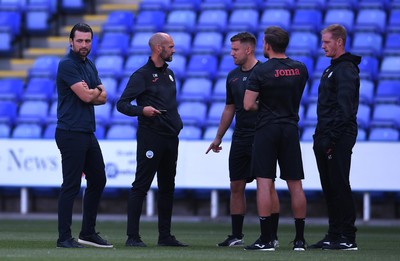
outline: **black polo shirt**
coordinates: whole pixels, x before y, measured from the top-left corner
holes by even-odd
[[[174,136],[178,135],[183,126],[182,121],[177,109],[176,90],[176,81],[173,71],[168,68],[168,64],[165,63],[164,66],[159,68],[155,66],[153,61],[149,58],[147,63],[132,74],[117,104],[118,111],[129,116],[138,116],[138,121],[139,127],[147,128],[161,135]],[[151,106],[157,109],[166,110],[166,113],[155,117],[147,117],[143,116],[143,106]],[[134,100],[136,100],[137,106],[130,103]]]
[[[87,132],[94,133],[96,126],[95,121],[94,106],[93,104],[84,102],[72,91],[71,86],[83,80],[87,83],[90,89],[92,89],[101,84],[101,80],[99,79],[98,72],[93,62],[87,58],[84,60],[71,50],[59,63],[56,82],[58,94],[58,99],[57,116],[58,120],[57,124],[57,128],[72,131]]]

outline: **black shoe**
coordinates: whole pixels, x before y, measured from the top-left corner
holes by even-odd
[[[84,246],[78,243],[74,238],[71,238],[64,241],[57,240],[57,248],[84,248]]]
[[[104,248],[113,248],[113,245],[109,243],[105,240],[100,237],[98,232],[94,234],[88,236],[84,236],[80,235],[79,236],[78,242],[81,244],[95,247]]]
[[[324,246],[332,244],[336,239],[335,237],[328,234],[326,234],[324,238],[316,243],[312,245],[311,245],[307,248],[316,249],[322,249]]]
[[[250,250],[267,251],[275,251],[274,243],[272,241],[265,243],[262,242],[260,238],[259,238],[251,245],[245,247],[244,250]]]
[[[179,241],[173,236],[172,235],[165,238],[159,239],[158,242],[158,246],[166,246],[183,247],[187,247],[188,245]]]
[[[324,250],[358,250],[358,248],[357,244],[353,241],[351,241],[347,238],[342,236],[336,241],[328,245],[325,245],[321,248]]]
[[[297,240],[293,241],[293,250],[296,251],[305,251],[306,249],[306,245],[305,240]]]
[[[141,237],[136,238],[132,237],[129,237],[126,242],[125,245],[125,246],[130,247],[147,247],[147,245],[139,238]]]
[[[217,244],[217,246],[224,247],[229,247],[242,246],[244,245],[243,234],[241,238],[231,235],[227,235],[229,236],[222,242]]]

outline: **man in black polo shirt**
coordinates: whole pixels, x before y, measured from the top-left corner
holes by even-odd
[[[178,146],[179,142],[178,135],[183,126],[180,116],[177,110],[176,89],[176,83],[174,73],[168,67],[166,62],[170,62],[175,51],[173,39],[168,34],[162,33],[155,33],[148,42],[151,49],[151,56],[146,64],[132,74],[117,104],[118,111],[126,115],[138,117],[137,143],[137,166],[135,178],[130,193],[128,203],[128,217],[126,246],[137,247],[146,247],[145,243],[140,239],[139,230],[139,225],[143,202],[157,172],[158,190],[158,229],[159,233],[158,246],[173,246],[182,247],[187,245],[177,240],[171,233],[171,221],[175,184],[176,166],[178,154]],[[132,100],[136,100],[137,105],[131,105]]]
[[[70,35],[71,51],[59,62],[56,84],[57,82],[58,100],[57,115],[58,119],[55,137],[57,145],[61,153],[62,163],[63,181],[60,192],[58,206],[58,227],[59,237],[57,241],[57,247],[66,248],[83,248],[83,244],[97,247],[112,248],[113,246],[99,236],[95,229],[98,207],[101,196],[106,183],[105,167],[101,150],[95,135],[95,122],[94,105],[100,105],[106,103],[106,93],[94,64],[87,57],[91,50],[93,31],[88,25],[79,23],[72,28]],[[82,174],[84,172],[87,183],[83,200],[83,215],[82,226],[77,243],[72,237],[71,228],[73,203],[80,190]]]

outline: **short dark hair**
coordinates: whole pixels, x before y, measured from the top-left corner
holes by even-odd
[[[289,35],[287,31],[286,31],[280,27],[275,26],[271,26],[267,28],[266,28],[264,32],[264,41],[270,45],[271,45],[272,50],[277,53],[285,53],[287,47],[289,43]]]
[[[236,41],[240,41],[240,43],[249,43],[255,46],[256,44],[256,37],[252,34],[248,32],[241,32],[231,37],[230,40],[232,42]]]
[[[339,24],[331,24],[322,30],[321,33],[322,34],[330,32],[332,36],[332,38],[336,40],[340,38],[343,40],[343,44],[345,47],[347,35],[346,28],[343,26]]]
[[[72,39],[73,40],[75,36],[75,32],[77,31],[82,32],[89,32],[91,33],[91,37],[93,40],[93,31],[91,27],[88,24],[84,23],[79,23],[75,25],[74,25],[72,29],[71,30],[70,35],[70,39]]]

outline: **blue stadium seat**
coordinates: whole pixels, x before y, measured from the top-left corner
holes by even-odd
[[[391,127],[396,128],[400,127],[400,105],[396,104],[375,104],[373,112],[372,117],[371,125],[374,126],[383,127],[381,126],[387,127]]]
[[[371,141],[398,141],[399,139],[399,132],[397,129],[393,128],[387,128],[378,127],[374,128],[371,128],[368,140]]]
[[[375,57],[367,56],[363,56],[359,65],[360,73],[360,78],[365,79],[367,79],[375,81],[378,77],[378,73],[379,69],[378,66],[379,62],[377,58]]]
[[[296,30],[306,30],[315,33],[319,33],[320,27],[322,23],[322,11],[318,9],[296,9],[294,12],[291,27],[291,31]]]
[[[165,11],[169,11],[171,8],[171,0],[143,0],[145,1],[140,1],[139,6],[139,10],[150,10]]]
[[[198,33],[194,35],[193,43],[192,46],[191,50],[192,54],[211,54],[216,55],[218,56],[222,51],[222,47],[223,37],[222,33],[218,32],[198,32]]]
[[[17,139],[38,139],[42,137],[42,128],[40,124],[34,123],[20,123],[15,126],[15,127],[12,133],[11,137]]]
[[[60,0],[62,1],[58,1],[60,9],[63,13],[68,14],[82,14],[86,12],[87,10],[87,0]]]
[[[361,79],[360,81],[360,85],[359,100],[361,104],[365,104],[369,105],[373,104],[374,100],[375,86],[373,81],[365,79]]]
[[[17,117],[16,121],[19,123],[31,123],[44,124],[46,121],[48,114],[49,110],[49,106],[48,102],[42,101],[29,101],[29,100],[21,103]]]
[[[353,41],[352,45],[351,50],[352,53],[361,55],[362,56],[367,56],[365,55],[380,57],[381,55],[383,43],[382,39],[382,35],[377,33],[371,32],[355,32],[353,36]]]
[[[314,72],[314,59],[312,57],[303,55],[297,55],[299,56],[293,55],[295,56],[290,56],[291,59],[299,61],[303,63],[304,63],[307,68],[309,76],[309,78],[311,78]]]
[[[108,102],[107,103],[93,107],[95,108],[95,115],[96,123],[104,125],[108,125],[109,121],[111,117],[112,105],[112,103]]]
[[[366,141],[367,139],[367,131],[365,129],[359,128],[358,127],[357,141]]]
[[[257,9],[233,9],[232,13],[230,14],[227,26],[227,30],[232,31],[246,31],[254,33],[258,31],[259,21],[259,13]]]
[[[138,69],[144,65],[148,62],[149,56],[145,54],[133,54],[128,57],[125,63],[123,75],[124,77],[128,77]]]
[[[44,127],[43,138],[46,139],[54,139],[55,137],[55,133],[57,125],[57,123],[52,123],[48,124]]]
[[[47,78],[31,78],[27,84],[26,88],[23,94],[22,95],[22,99],[25,100],[41,100],[46,101],[48,102],[52,100],[55,89],[55,81],[51,79]]]
[[[193,0],[189,1],[185,0],[173,0],[171,4],[170,3],[171,9],[171,10],[186,9],[192,10],[196,12],[200,11],[200,6],[202,2],[202,0]]]
[[[50,35],[52,29],[51,22],[54,17],[53,17],[55,10],[52,8],[57,8],[53,6],[52,0],[33,0],[35,1],[30,1],[26,8],[25,13],[25,18],[24,31],[27,35],[32,36],[37,36]]]
[[[202,139],[202,129],[199,127],[191,125],[187,125],[189,126],[184,125],[182,130],[180,131],[179,135],[179,139],[182,140],[198,140]]]
[[[57,109],[58,103],[57,101],[53,101],[50,105],[50,107],[48,115],[46,119],[46,124],[55,123],[57,122]]]
[[[136,138],[136,129],[137,128],[132,125],[126,124],[117,124],[110,126],[110,127],[107,132],[105,137],[109,140],[135,140]]]
[[[376,9],[361,9],[358,13],[354,27],[355,32],[356,31],[367,31],[379,33],[384,33],[386,30],[386,14],[384,10]]]
[[[2,32],[2,28],[0,28],[0,39],[2,39],[0,42],[0,54],[2,57],[11,56],[12,56],[15,50],[14,46],[13,45],[13,37],[12,33],[8,31]]]
[[[164,26],[164,30],[167,31],[180,31],[185,32],[192,33],[195,31],[196,25],[197,15],[195,11],[193,10],[183,9],[175,9],[177,10],[173,10],[168,14],[166,23]]]
[[[11,133],[11,129],[10,124],[5,123],[1,123],[0,121],[0,138],[9,138]]]
[[[49,56],[43,55],[45,56],[40,56],[36,58],[32,66],[29,70],[29,76],[30,78],[35,77],[45,77],[53,79],[57,78],[56,77],[58,66],[59,60],[60,62],[60,57],[54,56]]]
[[[134,117],[128,116],[119,112],[117,109],[117,106],[113,106],[112,110],[111,111],[111,117],[108,122],[108,125],[113,126],[111,125],[116,125],[120,124],[125,125],[132,125],[136,127],[138,124],[138,117]],[[133,103],[131,104],[136,104],[136,100],[135,100],[131,102]]]
[[[0,101],[0,123],[3,123],[12,124],[15,122],[17,115],[17,103],[16,103],[13,101]]]
[[[3,78],[1,79],[0,80],[0,87],[1,85],[0,92],[0,101],[3,100],[9,100],[14,101],[16,102],[20,100],[24,89],[24,82],[22,79],[18,78]]]
[[[207,126],[204,132],[203,139],[206,140],[214,140],[215,137],[218,130],[218,126]],[[233,130],[232,128],[228,128],[225,134],[223,139],[224,141],[228,141],[232,140]]]
[[[400,55],[400,26],[399,28],[399,32],[395,33],[387,33],[384,47],[382,51],[383,56],[398,55],[396,56]]]
[[[309,142],[313,141],[313,136],[315,132],[315,126],[308,126],[304,128],[303,128],[301,136],[301,141]]]
[[[141,11],[137,14],[136,18],[136,22],[134,28],[135,31],[138,32],[140,31],[155,32],[163,31],[163,27],[165,23],[166,18],[166,14],[164,11],[154,10],[144,10],[146,11]]]
[[[123,72],[124,59],[122,56],[116,55],[101,55],[96,58],[95,62],[99,75],[100,78],[105,77],[114,77],[118,79],[122,76]]]
[[[186,56],[191,54],[192,36],[192,35],[186,32],[177,31],[173,31],[169,33],[170,35],[173,39],[175,47],[175,50],[177,54],[184,55]]]
[[[324,18],[324,23],[323,27],[325,27],[331,24],[339,23],[345,27],[348,33],[350,33],[353,31],[354,23],[354,17],[355,17],[354,13],[352,9],[347,9],[340,8],[336,9],[328,9]]]
[[[332,9],[342,9],[357,10],[357,5],[356,5],[358,0],[327,0],[326,3],[326,8],[327,10]]]
[[[197,30],[200,31],[205,31],[207,32],[211,31],[226,32],[226,28],[228,23],[228,14],[226,10],[225,9],[221,10],[220,9],[216,10],[212,9],[213,10],[204,10],[200,12],[198,19],[197,26]]]
[[[400,9],[392,9],[390,12],[389,20],[387,26],[387,32],[400,32]],[[400,0],[399,2],[399,8],[400,6]]]
[[[217,77],[226,77],[230,71],[237,67],[235,65],[232,57],[230,54],[226,54],[225,56],[224,54],[220,60],[220,62],[218,68]]]
[[[222,55],[229,54],[231,53],[231,40],[230,42],[231,37],[232,37],[238,33],[239,32],[234,31],[230,31],[226,33],[222,44]]]
[[[386,79],[391,79],[400,80],[400,56],[386,56],[382,58],[379,75],[379,80]]]
[[[112,31],[115,32],[121,32],[129,34],[131,34],[133,30],[134,26],[134,21],[135,17],[134,13],[130,11],[121,10],[117,10],[109,13],[107,17],[107,20],[103,23],[102,27],[102,31],[103,33]]]
[[[105,33],[104,33],[100,41],[100,43],[97,50],[97,55],[116,55],[125,56],[128,50],[129,45],[130,41],[130,35],[122,32],[107,32]]]
[[[200,10],[215,10],[217,9],[229,11],[232,9],[232,0],[203,0],[200,5]]]
[[[0,11],[16,11],[20,13],[22,13],[25,11],[26,5],[27,0],[4,0],[0,2]]]
[[[272,26],[279,26],[288,31],[290,30],[291,20],[291,14],[289,10],[285,8],[283,9],[265,9],[262,13],[258,27],[258,31],[263,32],[267,27]]]
[[[222,101],[220,102],[215,102],[211,103],[211,104],[208,111],[207,118],[206,123],[207,121],[207,126],[211,126],[214,125],[218,126],[220,122],[220,120],[226,104],[226,103]]]
[[[363,129],[369,129],[370,125],[371,115],[371,108],[369,105],[363,104],[359,104],[357,115],[357,122],[359,126]]]
[[[263,0],[260,4],[260,10],[271,9],[286,9],[290,11],[291,10],[295,8],[295,4],[296,0]]]
[[[184,55],[176,54],[175,54],[174,53],[172,62],[168,62],[170,63],[168,64],[170,69],[173,70],[174,74],[177,79],[184,79],[186,75],[186,67],[187,60],[185,56]]]
[[[217,70],[218,61],[216,56],[207,54],[205,55],[198,54],[200,55],[193,55],[190,57],[189,62],[187,67],[187,71],[186,75],[189,77],[209,77],[210,79],[214,79],[216,74]]]
[[[185,102],[181,102],[178,107],[178,111],[182,119],[184,126],[187,125],[194,125],[199,127],[203,127],[205,125],[207,109],[207,105],[205,103],[201,102],[192,102],[189,101]]]
[[[97,139],[105,139],[106,137],[106,127],[102,124],[98,124],[97,122],[96,127],[96,129],[94,133]]]
[[[226,79],[225,77],[223,78],[218,78],[215,83],[212,92],[211,97],[211,101],[214,102],[225,101],[226,99]]]
[[[317,35],[315,33],[309,32],[302,32],[296,31],[291,33],[290,37],[290,41],[287,49],[287,53],[289,56],[292,55],[304,55],[313,56],[317,53],[317,49],[319,44]]]
[[[104,77],[100,79],[107,93],[107,100],[110,101],[115,101],[113,100],[120,98],[115,96],[117,96],[118,81],[113,77]]]
[[[22,18],[23,12],[15,11],[0,11],[0,31],[5,32],[11,33],[12,37],[12,41],[13,40],[21,35]]]
[[[311,102],[313,103],[308,103],[306,111],[305,111],[303,123],[306,126],[315,126],[317,122],[317,103],[315,102]]]
[[[129,47],[128,54],[132,55],[133,54],[146,54],[150,55],[150,49],[148,43],[148,42],[150,38],[153,34],[153,32],[135,32],[131,38],[130,46]]]
[[[400,80],[381,80],[377,85],[374,102],[377,103],[400,103]]]
[[[295,6],[296,9],[314,9],[325,10],[325,0],[297,0]]]
[[[179,94],[179,102],[195,101],[204,102],[208,102],[210,99],[212,88],[212,82],[210,79],[206,78],[185,78],[187,79],[183,82],[181,90]]]
[[[358,3],[356,3],[356,9],[360,10],[367,9],[380,9],[384,10],[386,7],[388,2],[392,0],[378,0],[380,1],[374,0],[358,0]]]

